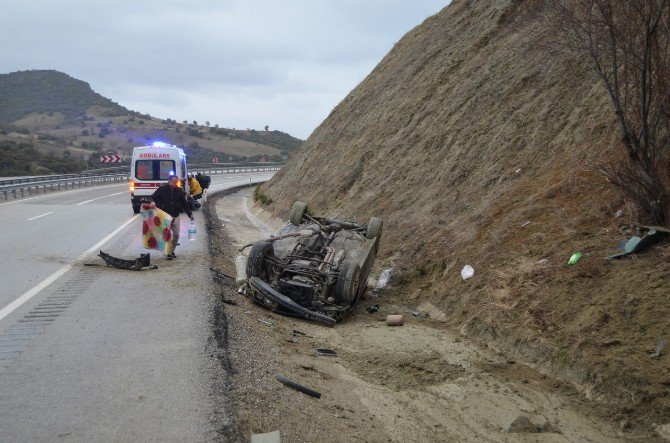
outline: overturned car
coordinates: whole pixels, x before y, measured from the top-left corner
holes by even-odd
[[[276,236],[253,244],[248,257],[246,268],[248,291],[255,302],[274,311],[326,325],[332,325],[343,318],[356,304],[367,285],[367,280],[375,261],[381,236],[383,223],[380,218],[372,217],[367,225],[325,217],[317,217],[307,214],[307,204],[297,201],[292,208],[289,222]]]

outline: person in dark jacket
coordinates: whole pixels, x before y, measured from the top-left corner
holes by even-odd
[[[167,258],[170,259],[176,258],[174,251],[178,243],[180,226],[179,215],[183,211],[189,216],[190,220],[194,220],[192,212],[187,201],[187,197],[185,192],[179,185],[179,180],[177,176],[171,175],[167,184],[161,185],[152,195],[155,206],[169,214],[173,219],[170,226],[173,234],[172,252],[168,254]]]

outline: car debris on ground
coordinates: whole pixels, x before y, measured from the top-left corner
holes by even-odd
[[[303,393],[318,399],[321,397],[321,393],[299,384],[292,381],[283,375],[278,373],[276,379],[283,384],[296,390]]]
[[[403,326],[405,321],[404,316],[405,315],[399,314],[391,314],[386,317],[386,322],[388,326]]]
[[[280,432],[279,430],[260,434],[251,434],[251,443],[280,443],[281,439]]]
[[[143,254],[138,258],[128,260],[115,257],[100,250],[98,256],[104,260],[107,264],[107,266],[111,266],[118,269],[140,271],[144,269],[157,269],[158,266],[150,264],[150,254],[147,253]],[[94,264],[86,264],[90,266]]]
[[[656,226],[641,226],[638,230],[641,236],[633,236],[628,240],[623,242],[619,245],[623,252],[608,256],[607,259],[617,259],[641,252],[647,249],[670,235],[670,229]]]
[[[655,351],[650,352],[649,355],[651,358],[655,358],[660,356],[664,348],[666,343],[664,339],[660,339],[657,344],[654,350]]]
[[[474,268],[470,265],[466,265],[462,268],[461,272],[461,276],[464,281],[474,276]]]
[[[377,289],[381,289],[385,288],[388,284],[392,273],[393,272],[393,268],[387,268],[382,271],[377,281],[376,288]]]
[[[367,308],[366,309],[367,312],[371,314],[378,312],[380,309],[379,305],[377,304],[370,306]]]
[[[579,252],[575,252],[577,253],[573,253],[568,261],[568,265],[571,266],[573,266],[577,264],[581,259],[583,257],[583,253]]]
[[[320,356],[337,356],[337,353],[333,350],[324,348],[320,348],[316,350],[316,354]]]

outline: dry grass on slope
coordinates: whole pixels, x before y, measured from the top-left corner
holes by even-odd
[[[565,375],[594,394],[620,398],[627,411],[651,420],[670,416],[668,354],[652,360],[645,353],[670,327],[670,309],[667,305],[669,260],[668,247],[662,245],[636,260],[611,263],[603,259],[625,235],[634,213],[592,165],[616,155],[617,130],[604,89],[586,68],[563,57],[548,55],[537,48],[538,28],[513,1],[457,1],[406,35],[363,82],[331,113],[284,169],[263,190],[274,200],[273,211],[285,214],[295,200],[307,201],[314,212],[364,219],[379,215],[386,221],[380,260],[395,267],[399,302],[429,300],[449,314],[450,322],[507,348]],[[476,268],[475,278],[463,283],[457,271],[468,262]],[[574,251],[585,252],[585,259],[572,269],[565,262]],[[624,218],[613,217],[618,209],[624,209]],[[416,300],[407,298],[421,288]]]

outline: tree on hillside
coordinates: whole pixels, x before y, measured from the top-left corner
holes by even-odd
[[[266,132],[269,131],[269,127],[267,124],[264,128],[264,129]]]
[[[539,6],[538,12],[548,35],[554,36],[551,43],[554,48],[576,54],[592,68],[606,89],[619,127],[622,147],[626,154],[624,160],[618,163],[603,165],[600,169],[607,177],[641,208],[649,219],[658,224],[670,224],[670,0],[528,0],[534,6]]]

